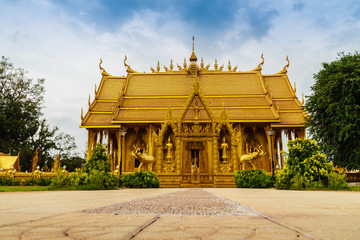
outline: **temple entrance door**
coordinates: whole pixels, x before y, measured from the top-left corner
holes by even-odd
[[[192,168],[195,167],[199,167],[199,150],[191,150],[191,158]]]
[[[194,186],[199,186],[199,184],[206,186],[208,184],[213,184],[210,182],[209,165],[210,160],[209,155],[209,149],[207,141],[201,140],[203,141],[185,141],[183,145],[184,146],[182,158],[183,164],[182,163],[183,169],[183,184],[190,184]]]

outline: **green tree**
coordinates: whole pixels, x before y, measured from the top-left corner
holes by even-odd
[[[333,189],[344,189],[347,185],[345,179],[345,175],[337,174],[331,162],[330,163],[326,161],[326,156],[322,153],[320,153],[320,148],[314,140],[308,139],[303,140],[301,139],[296,139],[288,142],[288,154],[286,154],[286,158],[285,167],[276,174],[276,188],[285,189],[321,188],[326,187]]]
[[[61,167],[66,166],[66,170],[69,172],[73,172],[77,169],[80,169],[83,162],[85,162],[84,159],[78,156],[74,156],[72,157],[68,157],[64,159],[61,159],[60,164]]]
[[[0,63],[0,152],[7,152],[11,150],[12,154],[17,154],[20,150],[20,163],[23,171],[27,170],[31,170],[33,156],[36,149],[38,149],[39,155],[39,160],[38,164],[42,167],[47,165],[49,169],[57,151],[67,152],[72,151],[76,148],[74,140],[71,136],[59,132],[57,127],[51,128],[42,115],[44,88],[44,79],[39,79],[36,81],[30,78],[26,77],[26,72],[20,68],[15,68],[8,58],[2,57]]]
[[[110,172],[111,164],[109,160],[108,161],[107,151],[103,145],[99,143],[94,147],[93,152],[89,160],[85,163],[84,168],[84,172],[90,173],[94,170],[96,170],[100,172],[106,172],[104,173]]]
[[[353,54],[348,54],[340,53],[338,59],[330,63],[323,63],[322,68],[318,73],[314,75],[315,83],[311,88],[312,93],[308,98],[304,109],[310,114],[307,120],[308,129],[313,138],[317,140],[322,150],[335,165],[351,169],[360,169],[360,55],[358,51]]]

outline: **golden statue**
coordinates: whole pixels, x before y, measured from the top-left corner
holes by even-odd
[[[240,156],[240,162],[242,165],[242,170],[245,170],[245,167],[246,163],[250,164],[253,170],[254,169],[256,168],[254,164],[253,163],[254,160],[264,155],[265,153],[262,149],[262,145],[257,145],[259,146],[255,147],[254,152],[249,152],[251,153],[245,154]]]
[[[171,154],[171,150],[173,146],[173,144],[171,142],[170,136],[168,139],[168,143],[166,144],[167,148],[167,156],[166,154],[167,163],[171,163],[172,156]]]
[[[53,165],[52,170],[53,171],[57,171],[59,169],[60,165],[59,154],[57,154],[56,157],[56,159]]]
[[[134,150],[129,154],[140,161],[140,164],[138,168],[138,170],[139,172],[143,164],[148,165],[148,170],[150,170],[152,169],[152,165],[155,161],[155,158],[153,156],[149,155],[146,153],[140,153],[140,148],[138,148],[134,146]]]
[[[222,150],[222,155],[223,163],[227,163],[228,162],[227,159],[228,158],[227,155],[228,143],[227,145],[226,140],[224,136],[222,142],[221,147],[223,151]]]
[[[32,172],[36,171],[38,162],[38,149],[36,149],[32,162]]]

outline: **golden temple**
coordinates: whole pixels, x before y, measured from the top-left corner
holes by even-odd
[[[288,63],[278,74],[262,75],[263,57],[260,64],[254,70],[241,72],[229,62],[225,70],[223,65],[219,66],[215,60],[214,68],[210,70],[210,64],[205,66],[202,58],[199,64],[193,47],[189,63],[184,58],[184,63],[175,67],[172,61],[162,72],[159,62],[156,68],[151,68],[151,73],[141,73],[134,70],[124,61],[127,73],[125,77],[111,76],[101,65],[101,58],[99,66],[102,76],[98,89],[95,85],[95,100],[89,102],[89,108],[84,117],[81,113],[81,128],[88,129],[88,141],[87,158],[89,159],[96,142],[106,143],[113,171],[118,167],[122,173],[130,173],[140,170],[152,170],[159,176],[161,187],[231,187],[235,186],[233,173],[238,170],[256,168],[271,172],[273,168],[272,159],[274,160],[274,168],[282,168],[284,162],[282,154],[283,143],[282,136],[286,135],[288,139],[305,137],[303,101],[301,103],[296,95],[296,87],[291,85],[287,75]],[[273,137],[265,133],[270,128],[275,131]]]

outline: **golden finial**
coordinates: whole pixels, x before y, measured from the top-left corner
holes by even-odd
[[[296,82],[294,80],[294,93],[296,93]]]
[[[169,70],[165,65],[163,66],[165,71],[168,72]]]
[[[189,62],[196,62],[197,60],[197,56],[195,55],[194,48],[194,39],[195,39],[193,35],[192,41],[193,39],[192,52],[192,53],[189,60],[191,61]]]
[[[287,72],[287,68],[288,68],[290,63],[287,55],[286,59],[287,63],[284,67],[283,70],[278,73],[279,74],[286,74]]]
[[[264,62],[264,60],[263,53],[261,54],[262,62],[257,66],[259,67],[263,66]]]
[[[218,68],[217,59],[215,59],[214,69],[217,70]]]
[[[194,34],[192,40],[193,40],[192,45],[192,49],[194,52],[194,38],[195,40],[194,36]]]
[[[304,101],[305,101],[304,97],[304,93],[302,93],[302,105],[304,105]]]
[[[210,66],[210,62],[205,68],[207,70],[208,70]]]
[[[124,62],[124,66],[126,67],[130,67],[131,66],[127,65],[126,60],[127,60],[127,56],[125,54]]]
[[[231,71],[231,68],[232,70],[230,59],[228,62],[228,70]]]
[[[273,94],[272,89],[270,93],[270,98],[273,99]]]
[[[222,64],[219,69],[221,72],[224,67],[224,64]]]
[[[134,70],[129,67],[131,66],[126,63],[127,58],[126,54],[124,60],[124,65],[127,69],[125,70],[129,73],[136,73],[136,71],[134,71]]]
[[[262,69],[263,63],[264,65],[264,61],[263,52],[261,55],[262,61],[256,68],[251,71],[261,71]]]
[[[89,93],[88,104],[89,108],[91,104],[90,101],[90,95]]]
[[[84,119],[83,114],[83,108],[81,106],[81,120],[83,120]]]
[[[236,65],[233,70],[235,73],[237,70],[238,66]]]
[[[276,113],[279,114],[279,105],[277,105],[277,108]]]
[[[100,60],[99,67],[102,72],[100,73],[104,76],[106,76],[110,75],[110,73],[109,75],[101,65],[102,63],[102,58],[100,58]]]
[[[158,73],[160,70],[160,65],[158,60],[157,66],[158,67],[156,68]]]
[[[185,70],[187,67],[186,58],[184,58],[184,61],[183,66]]]
[[[95,91],[95,97],[97,94],[97,87],[95,82],[95,89],[94,93]]]
[[[200,67],[203,69],[204,68],[204,64],[203,59],[202,57],[201,60]]]
[[[182,67],[178,64],[177,63],[178,70],[182,70]]]
[[[170,70],[173,70],[173,62],[171,58],[170,66]]]
[[[153,74],[155,72],[154,68],[150,67],[150,69],[152,72]]]

